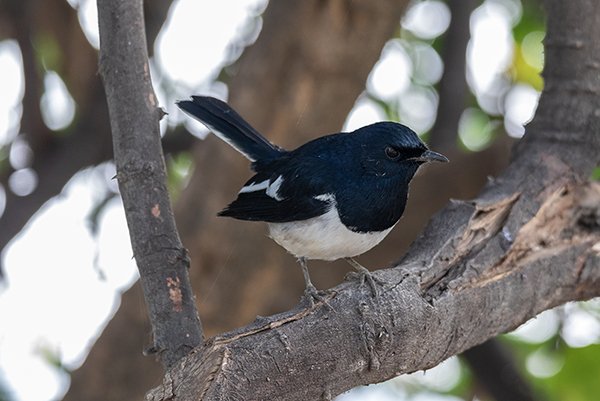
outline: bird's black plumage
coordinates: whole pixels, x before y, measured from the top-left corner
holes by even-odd
[[[310,218],[324,213],[329,207],[330,202],[318,200],[314,197],[324,194],[334,194],[341,221],[353,231],[362,232],[381,231],[394,225],[403,213],[407,196],[408,184],[421,162],[407,161],[399,168],[396,161],[389,161],[383,152],[389,143],[394,143],[407,158],[419,156],[427,149],[409,129],[396,123],[382,122],[365,127],[352,133],[341,133],[318,138],[275,159],[254,162],[254,170],[258,173],[246,183],[244,187],[267,180],[274,182],[280,176],[284,177],[278,193],[281,200],[276,200],[262,191],[243,193],[219,214],[244,220],[257,220],[269,222],[285,222]]]
[[[192,101],[181,101],[176,104],[183,110],[201,121],[210,128],[224,140],[243,154],[252,161],[277,157],[282,153],[281,149],[272,144],[259,133],[242,118],[238,113],[225,103],[215,98],[202,96],[192,96]]]
[[[191,101],[178,101],[179,107],[208,126],[253,162],[252,166],[256,173],[244,186],[245,188],[265,182],[274,183],[279,176],[284,178],[278,190],[278,199],[267,194],[265,190],[243,192],[218,215],[245,220],[273,222],[280,223],[307,219],[323,214],[330,206],[330,201],[315,199],[319,195],[334,194],[341,221],[350,229],[357,232],[370,232],[384,230],[394,225],[402,215],[405,207],[409,183],[419,166],[425,161],[418,158],[428,149],[413,131],[401,124],[390,122],[380,122],[359,129],[351,133],[340,133],[317,138],[292,151],[286,151],[272,144],[253,128],[226,103],[211,97],[193,96]],[[385,153],[388,146],[399,152],[398,158],[391,158]]]
[[[267,222],[273,239],[303,261],[311,258],[333,260],[341,257],[350,258],[366,251],[383,239],[404,213],[409,184],[420,165],[430,161],[448,161],[445,157],[429,149],[410,128],[395,122],[379,122],[348,133],[339,133],[320,137],[290,151],[274,146],[224,102],[210,97],[193,96],[192,100],[177,102],[180,108],[209,127],[220,137],[252,161],[252,168],[256,174],[245,183],[235,200],[218,214],[239,219]],[[303,264],[308,289],[311,285],[305,264]]]

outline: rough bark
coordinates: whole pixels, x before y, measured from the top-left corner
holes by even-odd
[[[189,280],[188,270],[190,262],[177,231],[166,184],[166,170],[161,147],[159,121],[165,113],[160,109],[151,84],[143,15],[143,1],[109,0],[99,0],[98,7],[100,42],[100,72],[105,86],[109,110],[118,183],[124,206],[128,226],[153,333],[152,353],[157,353],[166,369],[203,342],[202,329],[195,305],[195,300]]]
[[[380,298],[376,300],[354,283],[345,283],[332,289],[327,301],[332,310],[319,305],[310,310],[297,307],[288,312],[259,320],[247,327],[216,337],[181,361],[166,375],[164,384],[148,394],[148,400],[328,399],[357,385],[382,381],[403,373],[432,367],[448,357],[512,329],[543,310],[571,300],[581,300],[600,295],[600,184],[587,182],[590,171],[600,163],[600,84],[599,42],[594,40],[600,33],[600,5],[591,0],[571,2],[547,0],[548,28],[546,43],[545,87],[534,121],[528,126],[526,135],[516,147],[512,163],[498,179],[491,181],[475,201],[453,201],[434,218],[397,267],[376,272],[377,277],[386,282]]]
[[[354,283],[346,283],[334,288],[327,301],[332,310],[321,305],[309,310],[298,307],[286,313],[257,321],[248,327],[217,337],[182,361],[168,374],[163,385],[148,395],[148,400],[232,400],[255,399],[291,400],[328,399],[357,385],[383,381],[400,374],[433,367],[445,359],[502,332],[511,330],[541,311],[567,301],[585,299],[600,295],[600,209],[600,185],[580,182],[565,170],[540,171],[540,175],[558,180],[538,192],[520,191],[513,179],[509,185],[493,185],[475,202],[453,204],[435,218],[423,237],[411,248],[412,252],[400,266],[375,273],[386,284],[378,301]],[[505,227],[517,229],[512,245],[506,238]],[[540,194],[545,200],[532,217],[530,207],[537,204]],[[514,190],[509,197],[504,197],[504,189]],[[439,249],[432,244],[447,244]]]

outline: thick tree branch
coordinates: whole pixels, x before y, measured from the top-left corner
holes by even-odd
[[[310,311],[297,307],[289,312],[258,320],[250,326],[217,337],[185,358],[167,373],[164,384],[148,394],[147,400],[215,400],[260,399],[285,400],[328,399],[357,385],[383,381],[400,374],[428,368],[493,336],[511,330],[541,311],[571,300],[581,300],[600,295],[600,184],[585,181],[590,171],[598,163],[600,144],[597,133],[600,126],[597,63],[600,5],[590,0],[567,2],[552,0],[547,2],[549,16],[547,43],[552,48],[547,54],[546,89],[541,98],[538,114],[517,149],[513,162],[502,176],[488,185],[477,199],[469,202],[454,201],[434,218],[397,267],[374,273],[386,283],[379,299],[375,300],[368,291],[353,283],[344,283],[332,289],[328,302],[333,311],[320,305]],[[560,60],[570,60],[560,67]]]
[[[600,227],[597,222],[600,215],[600,184],[578,183],[572,176],[549,186],[545,202],[531,218],[527,218],[534,200],[529,196],[515,191],[507,198],[494,199],[501,186],[490,187],[486,195],[474,202],[454,203],[434,219],[428,231],[412,248],[413,253],[399,267],[375,272],[386,284],[378,301],[354,283],[346,283],[334,288],[328,302],[333,311],[320,305],[313,311],[298,307],[287,313],[256,321],[253,325],[215,338],[205,347],[187,357],[166,376],[166,384],[148,395],[148,400],[200,400],[253,399],[289,400],[328,399],[357,385],[383,381],[400,374],[433,367],[445,359],[498,334],[511,330],[543,310],[570,300],[580,300],[600,295]],[[511,244],[504,228],[513,226],[524,221]],[[583,221],[597,221],[592,229]]]
[[[160,142],[159,121],[162,115],[152,88],[149,72],[148,57],[143,18],[143,0],[100,0],[98,4],[100,35],[100,69],[107,95],[118,181],[125,208],[128,226],[153,329],[154,339],[153,351],[158,352],[164,365],[168,367],[202,342],[202,330],[195,305],[188,274],[189,260],[177,233],[166,184],[166,173]]]

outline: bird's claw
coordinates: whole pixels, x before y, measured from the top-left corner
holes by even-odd
[[[355,268],[356,271],[348,273],[346,277],[349,279],[358,279],[361,287],[365,285],[365,282],[368,283],[374,298],[378,298],[379,294],[378,285],[383,286],[386,282],[376,277],[367,269],[354,260],[352,259],[347,259],[348,263]]]
[[[353,271],[346,274],[346,279],[353,280],[359,280],[359,286],[364,286],[366,282],[369,286],[374,298],[379,298],[379,293],[378,286],[383,286],[386,282],[374,276],[369,271],[363,272]]]
[[[332,310],[332,308],[327,301],[324,291],[320,291],[316,289],[312,283],[306,286],[304,293],[304,299],[309,303],[309,308],[313,308],[315,305],[315,301],[319,303],[323,303],[328,309]]]

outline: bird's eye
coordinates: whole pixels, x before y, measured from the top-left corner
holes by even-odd
[[[387,146],[389,147],[386,147],[385,152],[386,156],[390,159],[396,159],[399,155],[400,154],[398,150],[391,146]]]

